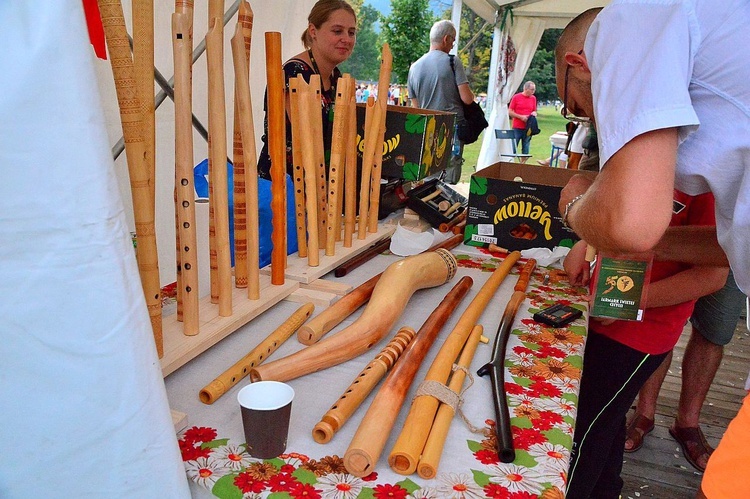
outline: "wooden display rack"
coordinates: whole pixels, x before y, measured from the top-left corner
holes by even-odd
[[[392,235],[395,231],[395,226],[385,226],[380,224],[376,233],[367,233],[366,239],[357,239],[355,234],[351,247],[346,248],[340,243],[336,243],[335,254],[331,256],[326,256],[321,248],[319,265],[315,267],[309,267],[307,258],[300,258],[298,253],[289,255],[287,268],[285,272],[285,277],[307,285],[323,276],[351,258],[363,252],[379,241]],[[270,275],[270,265],[260,269],[261,275]]]
[[[164,378],[267,310],[299,288],[299,281],[289,279],[282,285],[271,285],[270,276],[260,275],[260,300],[248,300],[246,288],[233,288],[232,299],[232,315],[227,317],[218,316],[218,305],[210,303],[210,295],[200,300],[199,311],[200,325],[198,334],[194,336],[183,335],[183,324],[177,321],[176,313],[163,318],[164,355],[160,362]]]

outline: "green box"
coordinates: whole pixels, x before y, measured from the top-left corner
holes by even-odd
[[[471,177],[467,223],[464,234],[464,242],[468,245],[480,246],[491,243],[512,251],[533,248],[553,248],[557,246],[571,246],[579,239],[573,231],[563,226],[558,207],[561,190],[572,176],[579,173],[594,177],[596,173],[515,163],[500,162],[478,171]]]
[[[397,178],[414,181],[439,172],[449,166],[454,136],[455,113],[450,113],[410,107],[387,105],[386,126],[383,146],[382,177]],[[361,161],[364,148],[364,126],[366,105],[359,103],[357,107],[357,138],[358,168],[361,168]]]

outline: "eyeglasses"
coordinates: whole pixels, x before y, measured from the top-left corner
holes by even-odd
[[[590,118],[584,117],[580,117],[573,115],[569,115],[567,107],[568,87],[568,80],[570,65],[566,63],[566,67],[564,79],[563,94],[563,106],[561,110],[561,114],[563,118],[571,122],[576,123],[590,123]],[[578,53],[580,56],[583,52],[582,48]]]

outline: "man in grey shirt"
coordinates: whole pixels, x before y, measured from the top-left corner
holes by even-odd
[[[430,51],[411,65],[408,77],[408,94],[413,107],[456,113],[457,124],[464,120],[462,102],[469,105],[474,99],[474,95],[470,88],[460,59],[449,55],[456,39],[456,29],[452,22],[444,19],[435,23],[430,30]],[[457,184],[461,175],[463,144],[454,133],[454,140],[459,142],[458,153],[453,155],[444,179],[448,183]],[[453,61],[453,69],[451,65],[451,57]]]

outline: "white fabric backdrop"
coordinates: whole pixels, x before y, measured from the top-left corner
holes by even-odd
[[[93,52],[89,42],[80,0],[0,1],[0,162],[0,322],[0,442],[0,498],[61,497],[186,498],[189,492],[177,444],[124,211],[118,191],[92,62]]]

